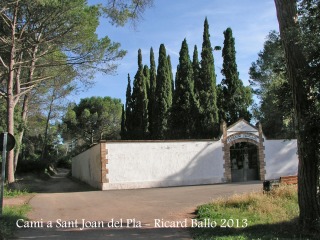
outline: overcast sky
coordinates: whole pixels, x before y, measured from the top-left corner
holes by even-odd
[[[137,69],[137,54],[139,47],[142,51],[143,57],[143,63],[149,65],[149,57],[150,47],[153,47],[157,65],[159,47],[162,42],[165,46],[167,51],[171,58],[174,75],[178,61],[182,40],[186,37],[189,48],[191,60],[194,47],[197,44],[199,55],[201,51],[204,18],[208,18],[211,41],[212,46],[219,46],[223,47],[223,31],[229,27],[232,28],[236,46],[236,57],[239,74],[245,85],[248,85],[248,72],[252,62],[256,61],[258,54],[263,48],[263,44],[268,33],[272,30],[278,30],[278,25],[276,16],[276,12],[273,0],[161,0],[154,0],[154,6],[146,11],[143,15],[143,18],[134,29],[130,24],[124,27],[116,27],[111,25],[104,19],[101,23],[97,32],[99,36],[103,36],[108,35],[113,41],[121,43],[122,48],[128,51],[127,55],[119,62],[119,66],[115,75],[95,74],[95,86],[77,96],[73,96],[73,101],[79,102],[80,98],[95,96],[109,96],[121,99],[124,104],[125,100],[125,94],[127,82],[127,75],[129,72],[132,82]],[[215,69],[217,76],[217,84],[222,80],[221,72],[222,62],[221,51],[214,51],[215,65]],[[101,0],[89,0],[88,3],[95,3]]]

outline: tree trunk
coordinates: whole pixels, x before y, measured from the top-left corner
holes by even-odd
[[[285,51],[288,70],[289,80],[291,85],[293,96],[294,111],[295,123],[298,146],[299,163],[298,172],[298,194],[300,213],[299,219],[301,227],[305,230],[319,230],[320,220],[320,205],[319,184],[319,159],[318,148],[319,140],[318,135],[314,133],[316,128],[319,128],[319,124],[312,116],[314,109],[313,103],[308,98],[308,91],[306,69],[308,69],[308,65],[303,53],[303,48],[299,39],[300,31],[298,23],[297,5],[295,0],[275,0],[280,31]]]
[[[14,84],[15,70],[16,48],[16,37],[15,35],[16,31],[15,31],[17,19],[19,2],[17,1],[15,5],[15,7],[13,15],[13,20],[11,26],[11,41],[10,60],[8,77],[7,88],[7,132],[13,135],[14,135],[14,109],[16,102],[14,96],[14,89],[13,91]],[[7,158],[8,164],[8,182],[11,183],[15,181],[14,172],[14,152],[9,150]]]
[[[28,82],[29,84],[26,84],[26,87],[30,87],[29,83],[30,84],[33,80],[34,73],[35,69],[36,59],[36,55],[38,51],[38,45],[34,45],[32,53],[32,58],[29,71],[29,75]],[[28,110],[30,98],[30,92],[27,92],[24,97],[23,107],[22,109],[21,118],[23,125],[26,126],[27,124]],[[23,139],[24,131],[24,127],[23,127],[21,131],[19,132],[17,142],[17,146],[16,151],[14,157],[14,170],[16,170],[17,165],[21,148],[21,144]],[[17,77],[16,84],[17,90],[16,94],[18,98],[19,97],[20,91],[20,73],[18,73],[16,79]],[[20,58],[21,62],[22,60],[22,55]],[[21,69],[21,65],[20,64],[19,69]]]
[[[13,96],[8,94],[7,101],[7,132],[13,135],[14,135],[14,103]],[[13,183],[15,181],[14,172],[14,151],[12,150],[8,152],[7,159],[7,163],[8,169],[7,167],[8,175],[8,181],[9,183]],[[10,87],[8,84],[8,89],[9,91]]]
[[[30,96],[30,93],[27,93],[24,97],[23,106],[22,108],[22,112],[21,116],[23,125],[26,126],[27,124],[28,109]],[[25,127],[23,127],[19,133],[18,135],[18,139],[16,139],[17,143],[17,146],[16,151],[14,157],[15,169],[15,171],[17,166],[20,153],[22,141],[24,135],[24,131]]]
[[[50,101],[48,114],[47,115],[46,123],[44,135],[44,140],[42,149],[41,160],[45,160],[44,159],[46,155],[47,147],[48,138],[49,124],[51,117],[51,116],[53,109],[53,105],[55,98],[55,93],[56,91],[54,87],[53,92]]]

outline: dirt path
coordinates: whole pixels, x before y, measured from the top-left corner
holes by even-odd
[[[37,193],[47,193],[70,192],[76,192],[91,191],[95,190],[95,189],[85,184],[67,178],[69,172],[71,171],[67,169],[63,169],[59,168],[54,176],[44,178],[38,177],[33,174],[24,175],[18,177],[18,181],[13,185],[17,189],[23,190],[27,189],[30,193],[30,194],[18,196],[13,198],[9,197],[4,198],[4,206],[11,206],[27,204],[35,195]]]
[[[260,190],[263,185],[259,182],[240,184],[223,184],[199,186],[145,189],[102,191],[87,191],[83,192],[79,190],[89,188],[69,179],[62,173],[47,182],[47,186],[42,186],[41,190],[47,189],[47,193],[36,194],[29,202],[33,209],[27,217],[41,225],[31,226],[23,227],[17,232],[16,239],[139,239],[191,239],[190,234],[184,223],[190,225],[193,214],[197,205],[209,202],[215,198],[228,196],[238,193]],[[22,220],[18,225],[23,226]],[[171,227],[162,227],[166,225]]]
[[[21,180],[17,183],[19,188],[22,189],[27,188],[30,192],[37,193],[47,193],[70,192],[74,192],[91,191],[95,189],[87,185],[68,178],[70,170],[66,169],[58,168],[56,174],[50,177],[44,178],[35,177],[34,175],[23,176]]]

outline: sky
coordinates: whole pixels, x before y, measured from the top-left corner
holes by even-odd
[[[190,57],[192,60],[193,49],[196,44],[200,56],[203,37],[203,27],[205,18],[208,17],[210,37],[212,46],[223,46],[224,37],[223,32],[229,27],[232,29],[235,40],[236,58],[239,74],[245,85],[248,85],[249,76],[248,72],[252,62],[256,61],[268,34],[272,30],[278,30],[278,24],[276,15],[276,11],[273,0],[154,0],[153,6],[145,11],[141,20],[133,27],[130,23],[123,27],[112,26],[106,19],[102,19],[98,28],[97,33],[99,37],[107,36],[113,41],[120,43],[122,49],[127,50],[127,55],[120,61],[116,73],[112,75],[97,73],[94,79],[95,83],[93,87],[80,93],[73,97],[72,101],[79,102],[81,98],[95,96],[119,98],[125,103],[125,95],[127,84],[127,76],[129,72],[132,82],[138,68],[137,61],[138,49],[142,49],[143,64],[150,66],[149,57],[150,49],[152,46],[155,54],[155,60],[157,66],[159,46],[163,43],[171,59],[174,77],[177,67],[182,41],[186,38],[189,48]],[[215,65],[215,69],[217,76],[217,84],[224,78],[221,74],[222,62],[222,51],[214,51]],[[101,2],[104,0],[88,0],[89,4]]]

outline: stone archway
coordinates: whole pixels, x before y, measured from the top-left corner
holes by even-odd
[[[227,182],[232,182],[232,166],[230,150],[231,146],[238,143],[249,143],[257,146],[257,153],[258,157],[257,162],[257,168],[258,180],[265,180],[265,158],[263,142],[264,140],[262,133],[262,129],[260,123],[258,129],[250,125],[251,128],[254,128],[255,131],[247,132],[249,131],[237,131],[230,134],[227,133],[227,128],[225,123],[222,124],[223,132],[222,141],[224,145],[223,147],[223,151],[224,167],[225,171],[224,176],[224,180]],[[245,124],[249,124],[246,121]]]

